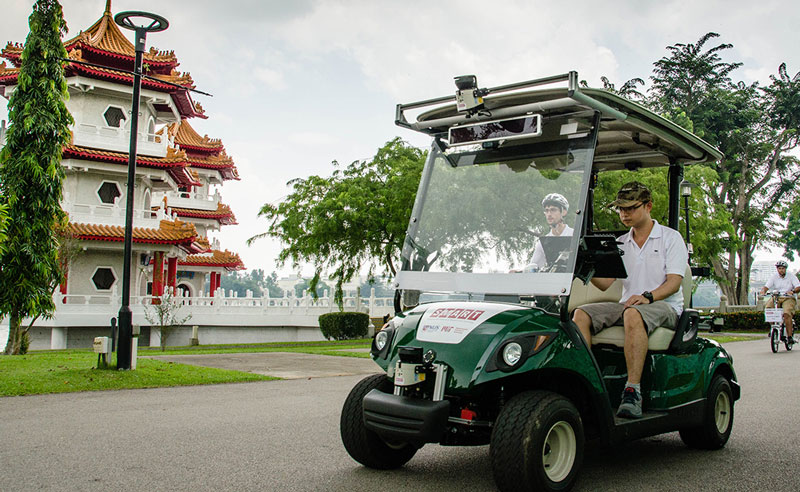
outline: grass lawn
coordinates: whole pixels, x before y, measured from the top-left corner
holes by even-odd
[[[97,355],[90,350],[34,351],[24,356],[0,356],[0,396],[9,396],[86,391],[110,390],[275,380],[280,378],[242,372],[187,365],[148,359],[140,356],[272,352],[298,352],[314,354],[370,358],[367,352],[353,352],[348,350],[369,348],[372,339],[359,340],[226,345],[214,345],[183,347],[171,347],[163,352],[158,348],[140,348],[136,371],[117,371],[112,368],[116,365],[114,353],[109,369],[97,369]]]
[[[723,344],[731,342],[757,340],[761,338],[765,338],[764,336],[760,337],[754,336],[740,336],[724,335],[706,334],[702,334],[701,337],[714,340],[718,342]]]
[[[306,342],[285,342],[256,344],[208,345],[194,346],[168,347],[163,353],[160,348],[139,348],[139,356],[178,355],[201,354],[244,353],[271,352],[296,352],[321,355],[329,355],[364,358],[370,358],[369,352],[352,352],[351,349],[369,349],[372,339],[359,339],[357,340]]]
[[[116,363],[114,357],[110,369],[97,369],[97,355],[87,350],[68,350],[66,351],[40,352],[19,356],[0,356],[0,396],[11,396],[86,391],[109,390],[211,384],[273,380],[278,378],[243,372],[178,364],[139,358],[136,371],[118,371],[113,369]]]

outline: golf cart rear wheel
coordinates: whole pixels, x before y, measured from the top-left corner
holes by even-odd
[[[724,447],[729,438],[732,428],[734,416],[734,403],[731,385],[724,376],[717,374],[710,385],[703,417],[703,424],[697,427],[682,429],[679,432],[681,438],[686,445],[692,448],[714,450]]]
[[[779,348],[780,341],[779,334],[777,330],[773,330],[772,329],[770,339],[771,337],[771,348],[773,353],[777,353]]]
[[[499,489],[503,491],[565,491],[572,488],[583,458],[584,436],[582,422],[579,412],[569,400],[557,394],[543,391],[523,392],[511,399],[501,412],[492,433],[490,452],[494,478]]]
[[[377,469],[393,469],[401,467],[411,459],[419,448],[409,443],[398,441],[388,441],[383,439],[378,435],[364,426],[363,413],[363,400],[365,395],[375,388],[387,393],[391,393],[393,386],[392,381],[384,374],[375,374],[362,380],[352,389],[345,402],[342,410],[340,422],[340,430],[342,441],[347,451],[353,459],[365,466]]]

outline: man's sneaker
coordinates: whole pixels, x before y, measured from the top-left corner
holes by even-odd
[[[617,412],[617,416],[625,418],[640,418],[642,415],[642,401],[641,396],[635,388],[629,386],[624,389],[622,396],[622,401]]]

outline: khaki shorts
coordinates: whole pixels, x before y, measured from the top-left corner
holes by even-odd
[[[785,314],[793,315],[796,307],[796,300],[792,297],[779,297],[778,302],[778,307],[782,307]],[[765,305],[766,308],[773,308],[773,300],[770,296],[767,301]]]
[[[596,334],[609,326],[624,326],[623,315],[625,309],[636,309],[641,315],[649,336],[657,327],[665,327],[673,330],[677,324],[678,316],[672,306],[663,301],[657,301],[651,304],[636,305],[626,308],[623,303],[609,302],[603,302],[584,305],[577,308],[589,315],[592,321],[592,335]]]

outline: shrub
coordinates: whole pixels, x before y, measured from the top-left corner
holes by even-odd
[[[763,311],[744,311],[729,313],[714,313],[711,318],[721,318],[724,320],[723,331],[731,330],[767,332],[770,326],[765,320]],[[800,313],[795,313],[793,317],[794,326],[800,326]]]
[[[367,313],[353,312],[334,312],[321,315],[319,318],[319,323],[322,333],[328,340],[332,339],[339,340],[363,338],[367,335],[369,320],[369,316]]]

